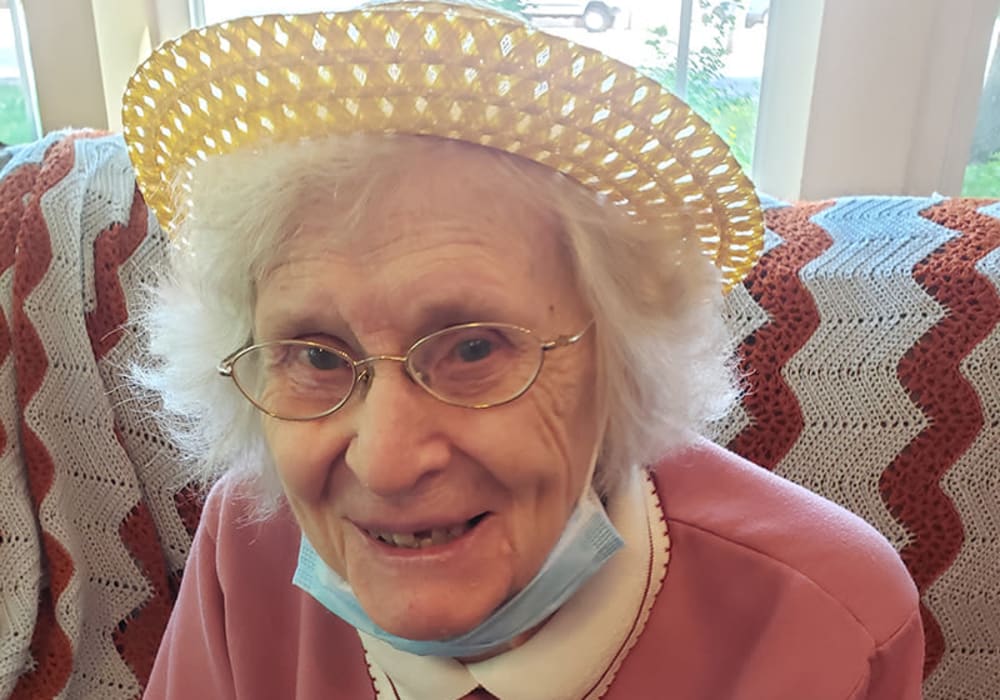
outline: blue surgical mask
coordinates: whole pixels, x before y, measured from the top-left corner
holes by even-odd
[[[413,640],[397,636],[378,627],[363,609],[349,584],[326,565],[303,535],[293,583],[308,593],[329,610],[360,631],[386,642],[399,650],[423,656],[476,657],[502,648],[520,635],[533,629],[554,613],[624,544],[593,490],[588,488],[570,516],[562,534],[541,568],[528,585],[476,627],[461,635],[445,640]]]

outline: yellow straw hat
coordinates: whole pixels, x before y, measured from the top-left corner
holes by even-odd
[[[369,132],[432,135],[488,146],[537,161],[567,175],[642,220],[675,220],[682,210],[705,252],[721,270],[726,288],[742,280],[761,253],[763,234],[762,214],[754,188],[725,145],[706,122],[662,86],[628,66],[591,49],[535,29],[514,18],[480,7],[431,1],[386,3],[346,12],[243,18],[191,31],[159,47],[130,79],[123,105],[124,134],[143,197],[168,232],[174,228],[174,182],[183,183],[199,160],[243,148],[333,133]]]

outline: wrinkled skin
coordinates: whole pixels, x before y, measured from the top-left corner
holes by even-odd
[[[305,535],[328,564],[351,584],[364,608],[378,625],[394,634],[415,639],[444,639],[470,630],[532,579],[557,539],[588,478],[596,441],[596,350],[592,331],[579,344],[549,353],[538,380],[524,396],[506,405],[479,411],[442,404],[410,380],[398,363],[379,363],[371,386],[358,389],[344,408],[321,420],[293,422],[264,418],[265,432],[288,502]],[[420,336],[460,322],[505,321],[536,330],[544,338],[580,332],[591,318],[578,292],[553,219],[524,204],[508,181],[509,175],[490,167],[480,149],[464,148],[431,157],[416,155],[401,163],[394,186],[376,192],[359,228],[347,234],[330,228],[334,206],[318,198],[309,205],[302,228],[258,282],[255,324],[258,339],[301,338],[340,343],[356,357],[401,353]],[[415,523],[459,523],[484,512],[489,515],[468,535],[439,554],[400,556],[365,533],[366,526],[402,530]]]

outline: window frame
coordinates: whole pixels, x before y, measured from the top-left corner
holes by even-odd
[[[779,198],[816,200],[845,195],[960,195],[973,137],[994,22],[1000,7],[1000,0],[878,0],[771,0],[753,175],[759,189]]]
[[[15,48],[21,86],[25,94],[25,104],[33,132],[36,138],[41,135],[41,121],[37,101],[37,94],[32,66],[30,47],[27,37],[27,30],[21,5],[22,0],[8,0],[7,4],[11,17]]]

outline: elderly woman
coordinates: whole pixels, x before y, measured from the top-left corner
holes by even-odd
[[[172,263],[146,316],[155,361],[138,378],[162,396],[164,420],[201,479],[214,483],[146,695],[152,698],[654,699],[906,699],[919,697],[923,641],[915,590],[892,547],[859,518],[696,437],[705,422],[724,413],[735,395],[720,312],[721,290],[741,280],[762,246],[762,220],[752,188],[715,134],[679,100],[622,64],[488,10],[445,4],[399,2],[348,13],[244,19],[191,33],[157,51],[135,76],[125,99],[126,136],[144,195],[174,240]]]

